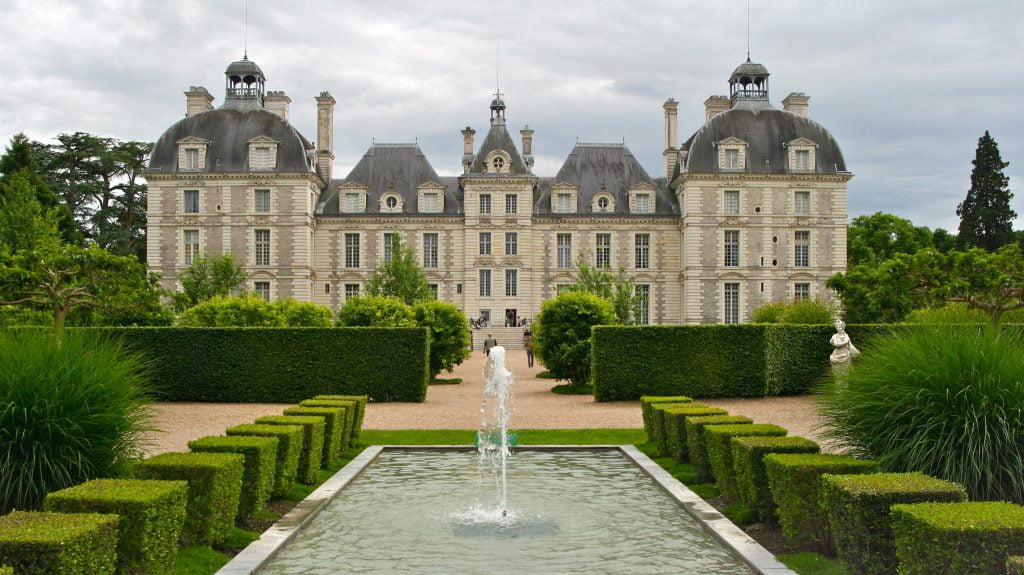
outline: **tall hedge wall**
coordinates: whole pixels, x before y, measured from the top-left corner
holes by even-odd
[[[427,331],[422,328],[198,328],[148,327],[144,328],[87,328],[122,337],[152,362],[152,381],[156,398],[165,401],[293,403],[322,394],[367,395],[373,401],[422,402],[425,398],[429,374]]]

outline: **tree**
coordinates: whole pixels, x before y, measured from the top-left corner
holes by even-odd
[[[859,216],[853,219],[848,229],[848,239],[847,262],[850,267],[860,264],[876,265],[893,257],[898,253],[913,254],[924,248],[932,246],[933,233],[926,227],[915,227],[911,221],[889,213],[877,212],[871,215]]]
[[[859,264],[850,268],[847,272],[837,274],[827,280],[826,286],[836,291],[842,304],[844,318],[849,323],[894,323],[902,321],[910,311],[933,305],[937,301],[931,288],[940,283],[941,269],[945,256],[932,248],[926,248],[914,254],[896,254],[894,258],[882,262],[876,265]]]
[[[31,184],[31,179],[27,170],[21,169],[0,181],[0,252],[6,251],[11,255],[24,251],[53,248],[61,242],[57,227],[57,221],[53,212],[44,210],[37,199]]]
[[[580,291],[569,291],[543,303],[534,325],[534,349],[537,357],[557,379],[568,380],[572,387],[584,386],[589,381],[591,365],[591,327],[598,325],[611,325],[616,323],[615,311],[609,301],[593,293]]]
[[[336,325],[340,327],[416,327],[416,322],[412,308],[397,298],[389,297],[363,295],[356,297],[349,298],[344,305],[338,312]]]
[[[25,134],[20,133],[13,136],[4,154],[0,159],[0,171],[3,175],[0,182],[8,184],[15,174],[21,174],[29,179],[29,185],[43,210],[54,213],[63,242],[79,245],[84,241],[81,232],[70,211],[61,202],[41,174],[41,161],[48,157],[48,148],[43,144],[29,140]],[[5,194],[0,188],[0,199]]]
[[[966,303],[970,309],[980,309],[988,315],[993,327],[998,326],[1005,312],[1024,308],[1024,255],[1018,245],[1014,243],[1003,246],[993,253],[977,248],[962,252],[950,252],[945,268],[948,274],[947,284],[934,287],[935,294],[949,301]]]
[[[246,275],[241,266],[236,263],[230,253],[225,253],[212,257],[205,253],[201,253],[195,258],[191,266],[178,277],[183,291],[173,294],[174,305],[176,310],[180,312],[202,302],[218,296],[226,297],[239,291],[246,279]]]
[[[430,361],[431,379],[435,378],[442,370],[449,371],[469,357],[470,336],[467,317],[454,303],[435,301],[417,302],[413,307],[416,322],[418,326],[428,328],[430,340]]]
[[[599,296],[612,304],[615,315],[619,324],[628,325],[635,323],[640,316],[643,303],[637,295],[634,281],[626,272],[624,268],[620,268],[617,274],[613,274],[609,271],[589,265],[586,255],[581,255],[576,262],[576,282],[563,288],[569,291],[586,292]]]
[[[399,233],[394,233],[389,236],[392,240],[390,259],[386,258],[375,270],[372,276],[366,285],[366,291],[367,295],[397,298],[409,306],[421,301],[428,301],[434,298],[425,274],[417,259],[414,250],[402,242]]]
[[[104,151],[100,159],[102,169],[100,176],[104,185],[98,189],[99,195],[95,199],[97,207],[92,219],[91,229],[96,243],[119,255],[135,255],[145,260],[145,240],[147,185],[142,182],[141,175],[147,164],[153,144],[135,141],[123,142],[113,141],[110,148]]]
[[[1006,244],[1014,241],[1012,222],[1016,215],[1010,207],[1010,201],[1013,196],[1009,188],[1009,178],[1002,172],[1010,163],[1002,161],[997,144],[987,130],[978,142],[971,177],[971,186],[964,201],[958,205],[956,212],[961,219],[958,238],[960,247],[979,247],[991,252]]]

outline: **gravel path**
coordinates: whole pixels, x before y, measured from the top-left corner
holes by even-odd
[[[641,428],[642,422],[638,401],[594,403],[592,396],[552,394],[549,389],[557,382],[534,377],[545,368],[538,364],[528,369],[525,350],[509,350],[506,365],[514,375],[512,428],[524,429]],[[365,429],[474,429],[479,426],[481,415],[483,352],[476,350],[471,358],[443,377],[462,378],[463,382],[457,385],[430,385],[424,403],[382,403],[369,405],[364,420]],[[272,404],[161,403],[154,406],[156,427],[162,431],[151,433],[148,452],[153,453],[187,450],[187,441],[201,436],[222,434],[226,427],[251,422],[262,415],[278,415],[288,404]],[[773,423],[789,429],[790,434],[817,440],[816,428],[820,422],[810,396],[746,399],[704,399],[702,403],[727,409],[732,414],[749,416],[757,423]]]

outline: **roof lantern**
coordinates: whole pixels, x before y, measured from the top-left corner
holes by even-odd
[[[492,125],[500,124],[504,124],[505,120],[505,103],[501,97],[502,95],[499,88],[495,94],[495,98],[491,103],[490,107],[491,113],[491,121]]]
[[[761,64],[752,62],[748,56],[747,60],[736,68],[729,79],[731,102],[742,100],[768,101],[769,97],[768,86],[769,71]]]
[[[225,73],[226,79],[226,99],[255,100],[262,105],[264,99],[266,78],[257,64],[247,58],[246,53],[241,60],[232,62],[228,67]]]

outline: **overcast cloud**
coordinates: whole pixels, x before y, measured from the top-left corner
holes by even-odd
[[[326,89],[337,99],[335,122],[336,173],[346,174],[372,142],[418,142],[438,172],[452,176],[461,169],[461,129],[467,125],[485,131],[496,77],[496,48],[500,40],[500,82],[511,127],[532,126],[537,175],[553,176],[575,142],[625,142],[652,176],[663,176],[663,101],[672,96],[680,102],[679,130],[682,141],[703,124],[703,101],[711,94],[726,94],[728,74],[746,58],[746,1],[558,1],[477,2],[448,0],[412,1],[249,0],[248,53],[268,77],[267,87],[290,95],[292,123],[310,139],[315,139],[315,96]],[[773,104],[795,90],[810,95],[810,116],[833,132],[855,177],[848,188],[850,217],[882,210],[912,219],[916,224],[957,230],[956,205],[966,196],[977,138],[989,129],[1009,166],[1014,210],[1024,215],[1024,68],[1020,45],[1024,32],[1024,4],[1020,0],[926,1],[750,0],[752,59],[768,66]],[[104,0],[98,1],[0,0],[0,139],[5,144],[16,131],[46,142],[60,132],[83,131],[122,139],[153,141],[185,112],[184,90],[201,84],[222,102],[226,64],[241,57],[245,43],[244,0]]]

